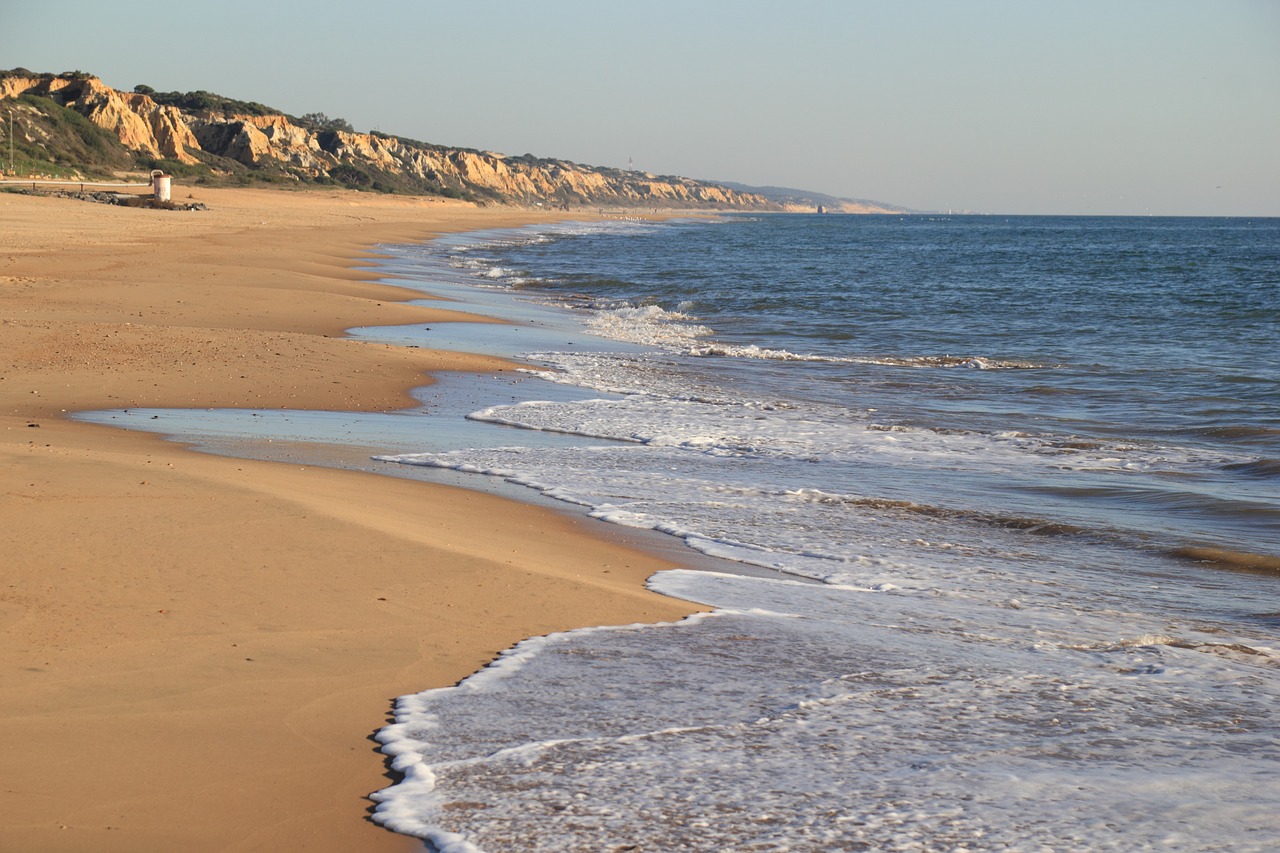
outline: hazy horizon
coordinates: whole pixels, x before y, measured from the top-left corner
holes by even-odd
[[[369,0],[358,7],[318,0],[305,9],[231,0],[213,10],[142,0],[111,3],[64,0],[55,18],[30,6],[4,10],[0,66],[57,73],[82,69],[118,89],[205,90],[299,114],[321,111],[355,126],[442,144],[752,185],[788,187],[927,210],[1014,214],[1280,215],[1280,5],[1263,0],[1030,3],[1012,0],[873,2],[669,2],[630,5],[556,1],[533,5],[497,0],[472,5]]]

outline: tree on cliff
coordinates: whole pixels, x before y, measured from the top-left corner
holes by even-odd
[[[300,122],[321,130],[330,130],[354,133],[354,128],[348,121],[342,118],[331,118],[321,112],[313,112],[302,115],[299,120]]]

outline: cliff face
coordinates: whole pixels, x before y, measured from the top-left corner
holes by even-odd
[[[218,157],[299,182],[332,182],[373,188],[474,195],[524,203],[577,204],[775,210],[781,207],[759,195],[690,179],[584,166],[568,162],[441,147],[379,134],[354,133],[311,126],[281,114],[244,115],[212,110],[192,110],[161,104],[146,94],[120,92],[89,76],[24,75],[12,72],[0,78],[0,98],[15,98],[31,93],[74,110],[117,137],[125,148],[150,158],[171,160],[192,166],[202,163],[217,171]]]

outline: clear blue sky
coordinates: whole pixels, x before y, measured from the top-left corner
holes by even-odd
[[[142,82],[161,91],[202,89],[267,104],[294,115],[316,111],[347,119],[359,130],[379,130],[436,143],[560,158],[693,177],[795,187],[934,210],[952,208],[994,213],[1280,215],[1280,0],[680,0],[544,0],[421,0],[189,3],[143,0],[60,0],[53,4],[0,0],[0,67],[57,72],[83,69],[124,90]]]

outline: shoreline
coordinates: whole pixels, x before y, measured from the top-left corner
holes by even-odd
[[[419,241],[440,234],[563,219],[533,210],[483,209],[441,200],[316,191],[197,189],[210,211],[152,211],[0,193],[0,215],[14,242],[0,258],[0,464],[6,471],[3,506],[9,566],[0,611],[7,679],[0,698],[6,741],[0,763],[7,794],[0,809],[0,846],[44,850],[411,850],[421,845],[369,822],[367,794],[390,783],[372,736],[398,695],[457,682],[524,637],[586,625],[675,620],[699,608],[645,591],[644,578],[674,564],[590,530],[586,519],[473,491],[373,474],[201,454],[157,436],[73,421],[73,411],[137,407],[225,407],[381,411],[405,408],[433,370],[498,372],[512,367],[501,359],[387,346],[341,337],[351,327],[491,319],[403,303],[422,294],[382,283],[358,265],[382,243]]]

